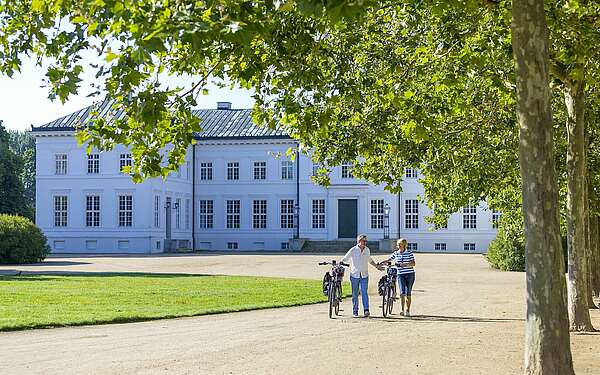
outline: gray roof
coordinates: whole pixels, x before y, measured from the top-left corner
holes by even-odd
[[[251,109],[203,109],[201,110],[194,110],[192,113],[200,118],[200,125],[203,130],[194,136],[198,139],[212,140],[221,139],[260,138],[290,138],[288,134],[282,130],[278,130],[256,125],[252,122]],[[53,131],[72,131],[86,123],[90,120],[92,111],[95,106],[90,106],[45,124],[36,127],[32,127],[32,132]],[[107,116],[118,118],[122,118],[125,113],[121,110],[115,110],[111,108],[112,102],[107,100],[96,105],[96,109],[100,117]]]

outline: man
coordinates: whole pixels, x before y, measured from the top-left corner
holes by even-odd
[[[352,289],[353,317],[357,318],[359,309],[358,300],[358,296],[359,286],[362,296],[362,300],[365,317],[369,317],[368,279],[368,263],[380,270],[384,269],[376,263],[370,256],[370,249],[366,246],[367,242],[367,236],[362,234],[357,237],[357,245],[351,248],[342,259],[341,261],[347,263],[351,260],[350,278]]]

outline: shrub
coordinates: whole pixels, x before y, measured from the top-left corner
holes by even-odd
[[[523,217],[521,211],[513,212],[502,213],[499,223],[497,238],[490,243],[486,257],[490,265],[495,268],[505,271],[525,271],[525,243]]]
[[[39,228],[26,218],[19,216],[15,216],[2,214],[0,217],[0,263],[6,264],[27,263],[40,262],[49,254],[50,249],[47,244],[47,240]]]

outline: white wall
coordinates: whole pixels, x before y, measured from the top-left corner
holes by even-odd
[[[134,184],[129,176],[119,173],[119,155],[128,151],[122,146],[117,146],[113,151],[100,153],[100,174],[87,174],[87,155],[84,147],[78,147],[75,137],[69,136],[41,136],[36,133],[36,223],[46,234],[53,252],[94,253],[109,253],[118,252],[145,253],[162,251],[162,243],[158,250],[155,243],[164,239],[164,231],[154,228],[153,192],[191,198],[191,181],[184,178],[170,178],[166,183],[159,179],[152,179],[140,184]],[[132,227],[118,227],[118,194],[131,194],[133,206]],[[87,227],[85,218],[86,214],[86,195],[99,195],[101,204],[100,217],[100,227]],[[54,227],[54,195],[66,195],[68,199],[68,227]],[[68,157],[68,170],[66,175],[55,175],[55,157],[56,153],[66,153]],[[173,231],[173,238],[191,239],[190,231]],[[160,212],[163,220],[161,225],[164,229],[164,213]]]
[[[192,204],[192,159],[191,146],[185,162],[190,164],[189,173],[185,163],[181,169],[181,176],[173,172],[166,181],[156,178],[137,184],[132,183],[130,177],[119,173],[119,154],[127,150],[122,146],[100,154],[100,175],[87,174],[87,155],[84,148],[79,148],[71,133],[36,132],[37,158],[36,222],[47,236],[54,252],[85,253],[147,253],[163,251],[166,227],[165,199],[171,196],[173,205],[180,198],[180,228],[176,229],[176,209],[172,208],[172,239],[192,242],[192,217],[195,213],[196,249],[227,250],[227,242],[237,242],[239,250],[277,250],[293,236],[293,229],[282,229],[280,223],[280,199],[296,199],[296,179],[281,180],[281,162],[288,159],[285,155],[288,148],[296,146],[291,140],[263,139],[238,141],[232,140],[201,140],[196,147],[196,167],[195,204]],[[431,212],[423,203],[419,204],[419,229],[405,229],[404,201],[423,196],[423,189],[416,179],[406,179],[403,184],[403,192],[398,195],[356,179],[341,179],[341,167],[334,168],[331,174],[331,184],[327,189],[312,183],[312,161],[306,155],[300,154],[300,237],[317,240],[334,240],[338,238],[338,199],[358,199],[358,233],[366,233],[372,241],[383,237],[383,229],[370,229],[370,199],[383,199],[390,207],[390,238],[405,237],[410,243],[418,243],[418,251],[433,251],[435,243],[445,243],[447,252],[462,252],[464,243],[475,243],[475,252],[484,252],[497,231],[491,227],[491,213],[482,202],[477,208],[477,229],[463,229],[462,213],[453,214],[448,223],[448,228],[434,231],[424,218]],[[87,194],[101,195],[101,227],[85,227],[85,198]],[[124,228],[118,226],[118,196],[121,192],[133,195],[133,226]],[[68,225],[65,229],[54,227],[53,195],[65,195],[69,196]],[[267,199],[267,229],[252,228],[252,201],[256,199]],[[240,229],[226,229],[226,202],[229,198],[241,200]],[[326,203],[326,229],[312,229],[312,199],[324,199]],[[199,200],[214,200],[214,228],[200,228]],[[68,174],[55,175],[55,157],[56,153],[68,153]],[[240,180],[226,180],[226,166],[229,161],[240,162]],[[265,180],[253,180],[253,161],[266,161],[267,173]],[[205,161],[213,162],[213,180],[205,181],[200,180],[200,163]],[[160,225],[155,227],[155,195],[160,197],[159,211]],[[186,226],[185,200],[190,202],[189,230]]]

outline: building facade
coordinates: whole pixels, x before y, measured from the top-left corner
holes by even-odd
[[[285,134],[275,130],[259,128],[252,124],[249,110],[234,110],[226,103],[220,103],[218,109],[197,111],[204,131],[196,136],[196,144],[190,147],[184,164],[165,180],[156,178],[135,185],[120,169],[132,163],[131,152],[121,145],[111,151],[86,153],[85,147],[78,147],[74,134],[75,126],[85,121],[90,112],[88,108],[33,129],[36,140],[36,223],[48,237],[53,253],[157,253],[179,248],[192,248],[199,250],[284,250],[289,248],[291,238],[326,241],[355,238],[358,233],[366,233],[372,241],[388,236],[392,238],[406,237],[410,247],[417,251],[462,252],[484,252],[496,234],[494,223],[499,214],[487,209],[485,202],[466,207],[449,218],[446,228],[435,229],[424,220],[432,212],[418,197],[424,195],[417,170],[407,169],[401,194],[393,194],[378,186],[353,178],[351,165],[342,165],[331,170],[331,184],[327,188],[314,184],[311,177],[317,167],[307,155],[300,153],[293,159],[286,157],[288,149],[297,150],[298,143]]]

